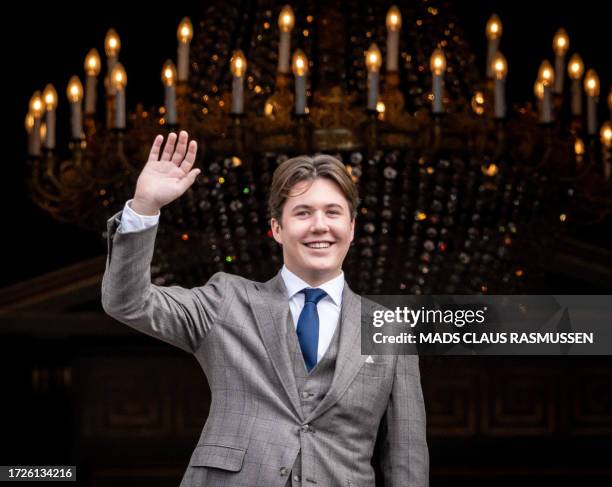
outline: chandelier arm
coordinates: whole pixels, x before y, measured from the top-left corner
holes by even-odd
[[[43,196],[46,200],[56,202],[61,202],[65,199],[61,195],[61,190],[60,195],[54,194],[48,191],[43,188],[42,179],[43,179],[40,174],[40,166],[41,162],[40,159],[36,159],[33,164],[32,176],[30,181],[30,185],[33,191],[33,194],[38,194]],[[48,175],[49,173],[49,166],[45,170],[45,174]],[[53,188],[60,189],[56,183]],[[55,177],[52,178],[55,180]]]

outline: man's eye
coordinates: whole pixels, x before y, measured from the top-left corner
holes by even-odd
[[[303,216],[308,214],[308,212],[306,211],[301,211],[297,213],[297,216]]]

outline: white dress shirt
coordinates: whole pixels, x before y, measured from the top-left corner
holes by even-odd
[[[344,273],[342,272],[338,276],[316,287],[325,291],[328,294],[320,300],[317,305],[317,310],[319,318],[319,337],[317,355],[317,362],[321,360],[332,340],[334,333],[339,322],[344,284]],[[289,270],[285,265],[281,270],[281,275],[286,286],[289,301],[289,305],[294,325],[297,329],[298,320],[304,305],[305,296],[300,291],[311,286]]]
[[[330,344],[339,322],[344,284],[344,274],[342,271],[338,276],[317,287],[328,294],[317,303],[317,310],[319,318],[319,337],[317,355],[317,362],[321,360]],[[311,286],[296,275],[284,265],[281,270],[281,276],[287,290],[287,297],[294,325],[296,329],[299,317],[303,308],[305,296],[300,291]],[[126,202],[117,231],[121,233],[127,233],[141,231],[156,225],[159,220],[160,212],[152,216],[140,215],[129,206],[131,199]]]

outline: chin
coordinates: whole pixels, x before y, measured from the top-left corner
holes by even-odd
[[[312,272],[316,272],[325,271],[331,269],[331,266],[320,263],[318,263],[308,262],[304,264],[304,269],[307,271]]]

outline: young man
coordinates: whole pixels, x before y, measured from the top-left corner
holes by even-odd
[[[187,487],[283,487],[287,486],[330,487],[341,486],[374,487],[375,477],[371,461],[380,462],[385,487],[428,486],[428,454],[425,433],[425,417],[417,356],[362,356],[360,352],[360,299],[345,283],[341,265],[353,240],[358,190],[340,162],[330,156],[298,157],[282,163],[275,171],[269,200],[272,234],[283,250],[284,266],[275,277],[263,284],[225,273],[214,274],[204,286],[191,289],[155,286],[150,283],[150,268],[160,208],[182,195],[193,183],[200,170],[193,169],[197,148],[185,132],[170,135],[160,158],[163,136],[156,137],[149,159],[139,177],[134,197],[108,224],[108,260],[102,286],[102,304],[107,313],[123,323],[194,354],[206,374],[212,394],[210,413],[180,486]],[[376,438],[382,441],[380,458],[372,459]]]

